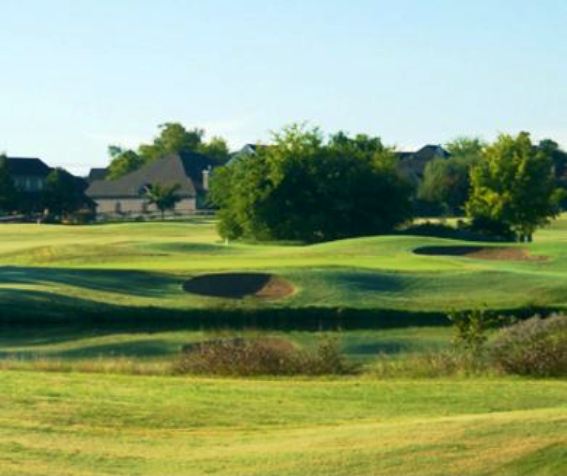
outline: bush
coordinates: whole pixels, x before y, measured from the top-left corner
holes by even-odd
[[[237,376],[272,375],[315,375],[346,374],[354,372],[355,367],[347,362],[340,350],[336,339],[326,338],[322,339],[316,352],[307,352],[300,349],[288,341],[277,338],[259,338],[251,339],[236,338],[212,340],[186,346],[182,350],[181,356],[174,365],[174,372],[180,374],[195,374]]]
[[[558,315],[543,319],[537,316],[501,330],[493,342],[491,348],[491,356],[495,365],[505,372],[523,375],[542,376],[567,376],[567,316]]]

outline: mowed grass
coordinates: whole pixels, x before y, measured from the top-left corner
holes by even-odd
[[[567,306],[567,216],[538,233],[534,243],[525,245],[533,255],[544,256],[546,260],[528,261],[496,261],[466,258],[416,255],[412,251],[420,246],[463,245],[460,241],[421,237],[399,236],[369,237],[308,246],[268,244],[223,243],[217,235],[212,220],[172,223],[138,223],[85,226],[27,225],[0,225],[0,311],[4,314],[16,312],[38,315],[81,309],[102,313],[139,308],[183,311],[204,309],[337,308],[358,309],[445,312],[451,309],[486,307],[494,309],[541,308],[563,308]],[[282,275],[294,284],[297,292],[285,299],[265,302],[249,297],[240,301],[192,295],[183,291],[182,284],[188,278],[201,273],[245,270],[266,271]]]
[[[418,246],[454,243],[449,240],[400,236],[372,237],[308,246],[272,244],[221,243],[211,222],[115,224],[84,227],[16,225],[0,226],[0,315],[64,315],[74,312],[71,321],[58,326],[20,323],[0,326],[0,370],[0,387],[0,475],[341,475],[567,475],[567,383],[563,380],[533,380],[499,376],[404,379],[394,376],[381,380],[372,371],[373,360],[382,353],[401,360],[407,355],[444,349],[451,345],[450,327],[396,326],[395,314],[387,328],[350,329],[336,334],[347,357],[368,364],[366,374],[332,379],[284,378],[231,379],[167,376],[173,360],[185,343],[214,338],[266,334],[287,338],[306,348],[316,346],[319,333],[299,330],[213,328],[159,323],[160,316],[194,310],[275,309],[282,311],[313,307],[335,309],[390,309],[417,313],[463,307],[522,308],[528,306],[565,307],[567,302],[567,222],[565,218],[539,233],[529,248],[532,254],[548,256],[547,261],[507,262],[413,255]],[[201,272],[265,270],[283,275],[297,286],[296,294],[280,301],[234,300],[196,297],[182,291],[182,281]],[[158,309],[152,326],[120,323],[120,309]],[[86,311],[116,320],[116,326],[79,320]],[[127,374],[138,366],[153,375]]]
[[[566,382],[505,379],[378,381],[360,377],[340,380],[244,380],[130,376],[47,373],[11,371],[0,373],[0,475],[130,475],[134,474],[169,475],[370,475],[418,474],[423,475],[558,475],[567,473],[567,441]]]

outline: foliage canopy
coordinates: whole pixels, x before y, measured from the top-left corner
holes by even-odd
[[[482,161],[478,162],[471,170],[471,194],[466,206],[467,214],[474,219],[500,224],[511,230],[519,240],[531,240],[533,233],[537,228],[546,224],[559,213],[560,193],[556,186],[551,157],[548,150],[533,146],[528,133],[524,132],[515,137],[503,134],[492,144],[486,148]]]
[[[367,235],[386,233],[411,217],[410,186],[396,173],[394,153],[383,146],[379,138],[362,135],[351,137],[342,132],[333,135],[326,141],[319,129],[294,124],[273,135],[273,145],[257,148],[257,154],[238,158],[229,165],[215,170],[211,182],[211,200],[219,209],[219,230],[222,236],[232,239],[242,237],[264,240],[293,240],[313,242]]]
[[[195,152],[205,155],[215,164],[224,164],[228,159],[229,153],[227,144],[223,138],[214,136],[207,143],[204,139],[205,130],[196,128],[187,130],[181,123],[169,122],[159,126],[160,134],[149,144],[141,144],[136,151],[112,145],[108,148],[111,159],[108,178],[112,180],[117,179],[137,169],[150,162],[171,154]]]

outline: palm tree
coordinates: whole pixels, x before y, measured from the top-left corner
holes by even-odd
[[[166,185],[162,185],[158,183],[156,184],[145,186],[145,193],[144,193],[150,204],[155,204],[161,213],[162,220],[164,219],[165,211],[168,210],[174,209],[175,206],[182,198],[176,193],[180,187],[180,184]]]

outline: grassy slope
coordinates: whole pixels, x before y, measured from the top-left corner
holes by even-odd
[[[12,309],[46,312],[58,305],[95,310],[102,304],[123,307],[153,306],[157,308],[178,310],[223,307],[302,307],[309,306],[432,311],[482,306],[505,308],[536,306],[567,307],[567,216],[549,229],[539,233],[530,248],[533,253],[549,256],[547,262],[508,262],[473,260],[467,258],[418,256],[411,251],[418,246],[459,242],[429,238],[388,236],[364,238],[309,246],[289,246],[233,244],[226,246],[220,243],[211,223],[175,223],[119,224],[83,227],[68,227],[37,225],[5,225],[0,228],[0,285],[1,311],[8,312]],[[281,273],[296,284],[298,293],[280,302],[264,303],[248,300],[239,303],[218,299],[192,296],[182,291],[181,282],[187,277],[201,271],[260,269]]]
[[[566,382],[551,381],[495,380],[377,381],[358,379],[334,381],[314,380],[220,380],[149,377],[21,372],[0,372],[0,407],[0,474],[18,475],[63,474],[69,475],[140,474],[315,475],[418,474],[422,475],[477,474],[566,474],[566,446],[567,416],[565,404]]]

